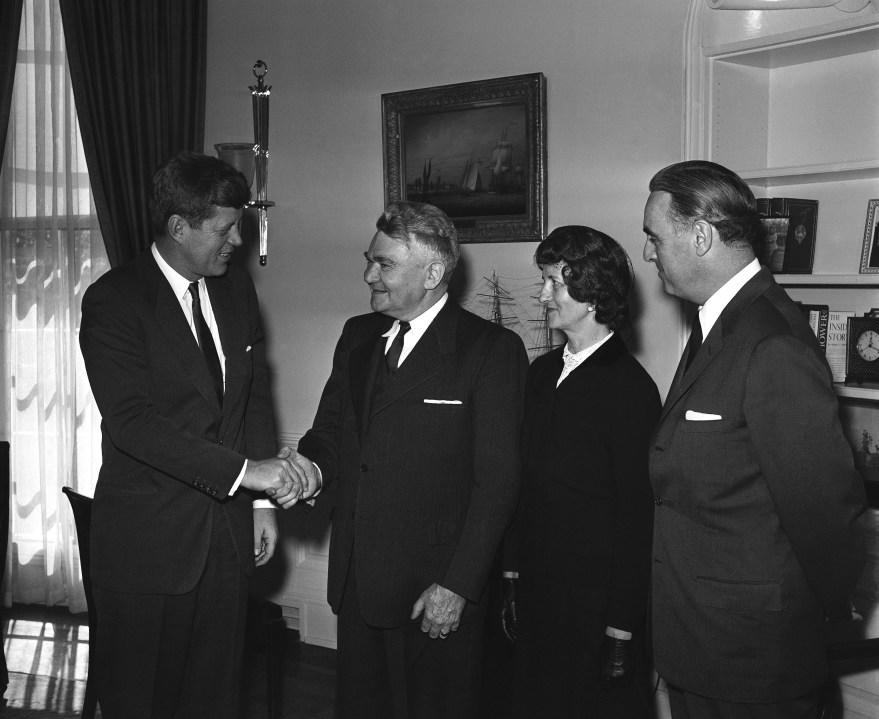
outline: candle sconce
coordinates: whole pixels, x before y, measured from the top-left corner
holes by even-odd
[[[253,73],[257,80],[257,84],[249,88],[252,96],[254,139],[254,143],[220,143],[215,145],[218,157],[243,173],[252,187],[255,181],[255,198],[246,205],[256,209],[258,218],[259,236],[259,263],[264,266],[267,262],[267,237],[268,231],[267,210],[276,204],[267,199],[267,175],[269,151],[268,144],[269,118],[269,98],[272,87],[264,85],[264,77],[268,71],[268,66],[261,59],[253,65]]]

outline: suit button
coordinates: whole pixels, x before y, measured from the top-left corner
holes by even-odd
[[[363,472],[367,472],[368,470],[368,466],[365,464],[361,464],[360,467],[360,471]]]
[[[658,506],[662,505],[663,501],[661,497],[657,496],[654,500],[655,505]]]
[[[224,440],[223,439],[219,439],[218,442],[219,445],[223,445],[224,444]]]

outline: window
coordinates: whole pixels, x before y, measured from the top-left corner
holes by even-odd
[[[5,601],[68,605],[77,612],[85,609],[73,521],[60,487],[67,485],[91,495],[100,463],[99,416],[94,406],[78,347],[81,297],[88,285],[109,267],[94,208],[71,87],[58,0],[25,0],[10,122],[0,176],[0,294],[2,376],[0,437],[10,437],[11,448],[12,507]]]

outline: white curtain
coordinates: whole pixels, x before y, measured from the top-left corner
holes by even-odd
[[[69,606],[72,612],[85,610],[75,528],[70,508],[61,488],[66,485],[83,494],[92,495],[100,462],[99,416],[92,399],[78,347],[81,296],[89,284],[109,268],[93,205],[70,82],[58,0],[25,0],[10,123],[0,176],[0,294],[2,374],[0,378],[0,436],[11,442],[11,483],[10,542],[3,601]]]

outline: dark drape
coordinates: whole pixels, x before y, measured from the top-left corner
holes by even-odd
[[[22,4],[23,0],[3,0],[0,4],[0,164],[2,161],[9,120],[20,30]]]
[[[75,101],[98,218],[111,265],[116,267],[150,245],[152,234],[149,218],[149,201],[152,172],[166,160],[181,150],[202,151],[204,138],[207,0],[60,0]]]

